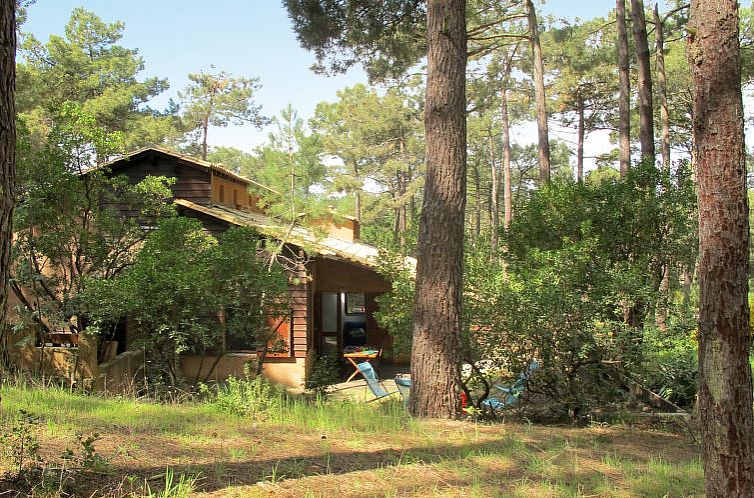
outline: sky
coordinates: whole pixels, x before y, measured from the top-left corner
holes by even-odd
[[[210,69],[210,65],[237,76],[259,77],[262,87],[255,98],[265,116],[275,116],[290,103],[303,119],[312,117],[317,102],[337,100],[336,91],[367,80],[360,68],[353,68],[343,75],[329,77],[315,74],[309,68],[314,61],[314,56],[299,46],[282,2],[278,0],[131,0],[127,2],[111,0],[38,0],[28,8],[28,20],[21,30],[32,33],[41,41],[46,41],[50,34],[61,34],[73,8],[81,6],[95,13],[106,22],[123,21],[125,26],[124,36],[119,43],[125,47],[138,49],[145,62],[143,77],[158,76],[170,80],[170,90],[154,101],[153,107],[164,107],[168,100],[188,84],[187,74]],[[587,19],[607,14],[615,3],[608,0],[549,0],[545,3],[535,2],[541,14],[562,17]],[[264,141],[269,130],[258,131],[249,126],[210,130],[209,142],[214,146],[233,146],[249,151]],[[536,130],[525,126],[516,135],[522,143],[536,141]]]

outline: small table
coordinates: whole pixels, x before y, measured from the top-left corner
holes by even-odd
[[[363,351],[350,353],[344,353],[343,356],[345,358],[352,364],[355,370],[348,378],[345,382],[350,382],[355,376],[361,373],[358,367],[358,360],[366,361],[372,359],[378,359],[381,355],[381,351],[375,350],[367,350]]]

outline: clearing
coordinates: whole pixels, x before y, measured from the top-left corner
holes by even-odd
[[[543,426],[513,423],[485,424],[466,422],[414,421],[404,415],[400,403],[369,404],[337,401],[318,403],[294,402],[284,410],[271,410],[255,419],[228,414],[209,404],[167,405],[73,394],[59,389],[4,387],[0,418],[0,433],[8,434],[20,408],[40,417],[31,427],[41,442],[40,456],[49,476],[44,486],[38,474],[29,480],[34,489],[22,482],[0,481],[0,496],[157,496],[268,497],[333,496],[344,497],[385,496],[537,496],[611,496],[622,497],[703,496],[703,476],[698,449],[687,436],[622,425],[581,428]],[[84,455],[76,435],[100,433],[88,468],[61,472],[61,456],[67,447],[77,455]]]

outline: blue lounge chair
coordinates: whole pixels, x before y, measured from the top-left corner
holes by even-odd
[[[369,389],[375,397],[367,402],[374,401],[388,397],[399,392],[400,391],[395,391],[389,392],[379,378],[373,367],[367,360],[358,364],[358,368],[365,380]]]
[[[481,402],[481,406],[492,410],[496,412],[512,406],[516,404],[521,394],[525,391],[527,381],[534,372],[540,366],[537,360],[532,360],[525,370],[521,372],[514,383],[507,387],[495,385],[491,386],[499,392],[498,396],[487,398]]]
[[[405,407],[409,406],[408,405],[412,383],[410,378],[400,377],[396,376],[394,380],[403,400],[404,406]]]

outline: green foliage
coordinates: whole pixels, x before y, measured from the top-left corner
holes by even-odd
[[[95,443],[101,439],[100,433],[85,434],[79,433],[75,435],[79,445],[78,453],[70,448],[66,448],[62,456],[63,461],[73,462],[82,468],[99,471],[104,471],[109,469],[109,462],[96,452]]]
[[[137,77],[144,67],[144,62],[136,49],[130,49],[116,44],[122,37],[125,26],[122,22],[106,23],[97,15],[78,6],[72,12],[63,36],[51,35],[47,43],[42,43],[29,33],[23,35],[20,51],[24,59],[17,64],[17,106],[19,115],[25,119],[37,142],[43,140],[49,130],[50,113],[67,101],[79,103],[86,114],[92,116],[98,126],[110,132],[122,131],[128,148],[159,142],[176,135],[175,124],[171,111],[157,112],[144,105],[152,98],[168,88],[167,80],[152,77],[140,81]]]
[[[693,190],[687,171],[682,168],[672,174],[661,172],[652,167],[636,166],[625,180],[604,178],[599,182],[554,181],[549,185],[532,191],[520,206],[504,240],[508,251],[493,255],[487,244],[468,242],[465,261],[463,359],[473,365],[481,360],[490,374],[473,379],[482,395],[493,371],[515,374],[524,370],[533,357],[543,366],[531,380],[525,396],[538,398],[548,417],[577,417],[622,399],[622,393],[608,376],[603,363],[612,364],[680,403],[689,403],[694,389],[695,353],[689,332],[693,327],[693,309],[680,284],[676,270],[693,267],[696,249]],[[379,298],[378,323],[393,334],[396,352],[410,348],[413,325],[413,282],[399,255],[382,257],[382,273],[393,281],[392,291]],[[665,266],[672,268],[669,294],[659,292]],[[659,310],[666,310],[665,329],[660,331],[654,321]]]
[[[244,369],[244,375],[240,377],[231,376],[222,384],[218,384],[211,387],[206,384],[200,384],[200,391],[208,402],[222,411],[239,416],[257,419],[265,419],[271,410],[280,407],[282,398],[286,395],[282,388],[272,384],[260,375],[251,377],[248,364]]]
[[[296,111],[290,105],[271,121],[277,128],[268,135],[268,142],[257,149],[257,158],[252,171],[244,171],[252,178],[273,190],[260,189],[257,193],[261,194],[262,202],[267,212],[288,222],[293,222],[302,218],[317,218],[325,211],[325,207],[316,191],[325,178],[325,168],[321,157],[322,151],[319,135],[310,133]]]
[[[21,476],[24,470],[24,466],[37,463],[40,459],[39,453],[40,445],[39,435],[36,433],[40,422],[40,418],[22,409],[19,412],[15,420],[5,429],[0,434],[0,449],[4,458],[8,459],[16,472],[16,477]]]
[[[185,110],[182,118],[186,130],[196,136],[194,142],[201,146],[200,152],[203,159],[207,159],[208,149],[208,126],[226,127],[230,124],[251,124],[260,127],[268,121],[260,114],[261,106],[254,104],[254,94],[259,90],[260,86],[258,78],[234,77],[224,71],[216,73],[193,73],[188,75],[190,82],[189,86],[178,94]]]
[[[138,344],[145,348],[148,356],[147,374],[156,389],[162,386],[174,387],[181,384],[179,361],[181,355],[191,352],[203,354],[210,349],[216,354],[224,354],[224,341],[234,338],[253,345],[253,350],[266,347],[277,334],[267,324],[270,319],[284,316],[288,308],[287,281],[278,266],[268,267],[262,257],[262,243],[252,229],[240,227],[228,229],[223,235],[222,243],[205,233],[197,220],[181,217],[162,220],[156,230],[150,233],[131,266],[116,278],[94,280],[86,297],[91,316],[100,324],[127,315],[137,326],[139,331]]]
[[[416,197],[421,187],[424,147],[422,138],[421,103],[418,79],[410,79],[405,83],[389,88],[382,94],[375,89],[360,84],[338,91],[338,101],[333,103],[320,102],[310,123],[320,136],[324,152],[338,159],[328,162],[327,185],[331,194],[344,194],[349,202],[340,204],[361,221],[380,224],[383,231],[392,231],[393,244],[406,245],[406,232],[415,229],[417,215],[415,211]],[[376,190],[388,195],[373,194]]]
[[[148,483],[145,483],[145,492],[144,496],[148,498],[188,498],[196,492],[198,477],[194,476],[187,476],[181,473],[176,483],[173,469],[167,468],[165,474],[165,484],[162,490],[154,492]]]
[[[696,333],[696,323],[693,316],[686,318],[685,323],[679,324],[669,330],[661,331],[653,327],[648,327],[644,335],[642,347],[644,353],[643,362],[639,371],[641,377],[649,388],[676,404],[682,406],[693,406],[696,395],[696,380],[698,365]]]
[[[20,127],[17,167],[19,200],[14,216],[13,266],[11,286],[20,303],[21,329],[29,326],[43,333],[65,328],[80,333],[81,323],[70,318],[86,314],[80,298],[90,278],[110,278],[120,272],[133,261],[133,249],[144,240],[146,233],[143,227],[155,224],[158,219],[173,214],[172,208],[164,202],[171,194],[166,178],[152,177],[132,186],[124,177],[112,177],[105,168],[92,169],[94,165],[122,149],[122,134],[106,132],[76,104],[69,102],[61,105],[43,147],[34,147],[24,127]],[[132,218],[124,219],[118,210],[134,213]]]
[[[391,291],[377,297],[376,300],[379,305],[379,310],[374,313],[374,317],[379,325],[390,333],[393,339],[393,355],[406,357],[410,356],[413,334],[413,323],[415,292],[415,283],[411,268],[406,263],[404,257],[397,253],[385,251],[380,251],[378,266],[378,272],[384,277],[391,282]]]
[[[309,391],[319,396],[328,395],[333,385],[341,381],[340,375],[340,368],[336,358],[332,356],[317,356],[313,358],[313,363],[309,372],[307,372],[305,383],[305,388]]]
[[[363,63],[370,79],[397,78],[419,61],[426,51],[423,29],[425,25],[426,12],[424,2],[415,0],[390,0],[362,6],[356,16],[351,5],[341,2],[332,2],[325,4],[313,3],[302,0],[285,0],[285,5],[299,41],[303,47],[314,52],[317,59],[315,69],[319,72],[343,72],[358,62]]]
[[[558,182],[534,192],[530,200],[520,208],[506,237],[508,272],[507,278],[493,280],[480,271],[470,274],[475,290],[469,312],[479,350],[490,356],[498,356],[511,371],[520,371],[533,356],[544,365],[530,392],[545,396],[571,414],[586,411],[619,397],[606,380],[599,365],[607,361],[653,383],[662,381],[675,390],[679,400],[687,400],[694,368],[688,332],[666,331],[666,340],[679,340],[671,354],[676,363],[661,374],[644,371],[646,355],[660,354],[661,347],[652,340],[653,316],[659,310],[675,303],[659,292],[664,268],[693,267],[695,256],[694,197],[689,175],[683,168],[671,175],[646,166],[636,166],[625,180],[603,179],[600,183],[586,185]],[[670,327],[680,331],[690,322],[670,317]],[[679,278],[671,278],[671,297],[679,286]],[[680,311],[683,306],[679,300],[675,308]],[[506,311],[493,315],[493,309]],[[498,345],[491,355],[490,346]]]

